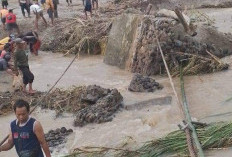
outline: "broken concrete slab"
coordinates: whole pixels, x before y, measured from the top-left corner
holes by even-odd
[[[172,97],[170,96],[165,96],[163,97],[154,98],[147,100],[146,100],[139,102],[131,104],[125,104],[124,107],[126,110],[132,110],[139,109],[137,110],[148,107],[155,105],[171,105],[172,99]]]
[[[140,21],[140,16],[133,14],[124,14],[120,16],[114,21],[108,40],[108,43],[106,48],[106,52],[104,60],[105,63],[108,64],[120,67],[121,68],[126,68],[126,63],[129,58],[129,52],[133,42],[136,37],[135,33],[137,28]]]

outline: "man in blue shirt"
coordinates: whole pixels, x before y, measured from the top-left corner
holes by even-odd
[[[50,151],[46,141],[45,138],[42,126],[41,126],[40,122],[29,116],[30,112],[30,108],[29,103],[21,99],[20,99],[15,102],[15,103],[13,108],[17,119],[13,121],[12,121],[10,126],[11,130],[8,138],[8,142],[0,146],[0,152],[2,151],[6,151],[10,149],[14,146],[19,157],[44,157],[42,150],[42,148],[44,152],[46,157],[51,157]]]

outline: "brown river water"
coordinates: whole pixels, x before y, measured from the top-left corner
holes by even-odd
[[[84,127],[72,127],[73,116],[67,113],[62,117],[56,118],[53,111],[39,109],[31,115],[41,122],[44,128],[45,132],[63,126],[74,129],[74,133],[70,136],[68,141],[62,149],[58,148],[61,152],[54,152],[52,156],[57,157],[66,154],[75,147],[86,146],[96,146],[119,147],[128,142],[132,147],[141,146],[146,141],[156,138],[161,137],[170,132],[177,129],[177,125],[181,120],[180,114],[167,77],[153,77],[159,82],[164,85],[164,89],[153,93],[132,93],[126,90],[133,75],[126,71],[110,66],[103,64],[103,56],[86,56],[76,60],[58,84],[57,87],[67,88],[73,85],[86,85],[95,84],[107,88],[116,88],[120,91],[124,98],[124,106],[131,106],[136,103],[167,96],[172,96],[172,102],[164,101],[161,103],[157,103],[139,108],[132,107],[128,110],[123,109],[116,114],[113,121],[101,124],[90,124]],[[232,69],[212,74],[185,77],[185,88],[191,115],[195,118],[203,122],[228,121],[232,121],[232,102],[226,102],[224,101],[232,96],[232,85],[231,81],[232,75]],[[48,90],[62,73],[71,61],[73,56],[68,57],[64,57],[60,54],[47,53],[41,52],[38,57],[30,56],[30,67],[35,76],[34,86],[35,90],[44,91]],[[0,118],[0,139],[3,139],[9,131],[9,124],[15,117],[13,113]],[[11,90],[11,78],[5,73],[0,73],[0,91]],[[206,156],[213,157],[231,157],[232,151],[228,149],[221,151],[210,151],[206,152]],[[222,12],[231,17],[232,9],[223,9],[212,14],[211,10],[206,10],[207,14],[216,18],[222,16]],[[12,157],[16,156],[15,149],[9,151],[0,153],[0,157]],[[175,77],[174,81],[176,88],[179,94],[180,88],[179,79]],[[231,32],[231,27],[222,29],[220,25],[215,24],[226,32]],[[231,56],[223,59],[231,65]]]

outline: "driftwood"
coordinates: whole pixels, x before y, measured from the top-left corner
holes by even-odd
[[[149,15],[152,8],[152,4],[149,4],[146,10],[146,13],[144,14]]]
[[[184,18],[183,14],[181,12],[177,7],[174,11],[179,19],[179,20],[183,26],[185,30],[186,33],[188,33],[190,29],[189,30],[189,26]]]
[[[194,27],[191,23],[189,24],[187,23],[181,11],[177,8],[173,11],[176,13],[176,14],[181,24],[182,24],[184,28],[186,33],[192,36],[198,35],[197,34],[197,32],[195,30],[195,25]]]

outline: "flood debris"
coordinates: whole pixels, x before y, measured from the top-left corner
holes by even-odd
[[[43,109],[48,109],[55,110],[57,115],[58,116],[65,112],[73,113],[76,117],[74,121],[74,126],[83,126],[89,123],[101,123],[111,121],[113,118],[115,113],[122,107],[123,99],[122,95],[118,91],[117,89],[106,89],[99,86],[93,85],[86,86],[82,86],[76,87],[75,86],[71,88],[66,90],[57,88],[45,97],[43,99],[44,93],[38,92],[32,96],[25,94],[21,91],[10,93],[12,92],[6,92],[0,93],[0,114],[6,114],[12,112],[12,106],[13,102],[19,98],[23,98],[29,102],[31,106],[39,105]],[[44,100],[41,102],[41,98]]]
[[[113,90],[101,88],[100,86],[94,86],[96,85],[92,86],[88,86],[87,89],[82,95],[81,101],[85,104],[86,104],[86,107],[76,112],[76,118],[74,121],[74,126],[82,126],[88,123],[99,123],[111,121],[113,119],[113,115],[122,105],[123,98],[117,89],[111,89]]]
[[[72,87],[71,89],[65,90],[59,89],[55,89],[44,101],[41,105],[44,108],[48,108],[54,110],[56,110],[57,114],[62,114],[62,112],[70,112],[75,115],[74,126],[83,126],[89,123],[100,123],[110,121],[113,119],[114,114],[122,105],[123,98],[117,89],[106,89],[99,86],[93,85],[86,86]]]
[[[163,86],[157,82],[153,79],[147,76],[144,76],[140,74],[135,74],[132,79],[128,88],[129,91],[136,92],[154,92],[154,91],[163,89]]]
[[[121,156],[132,157],[151,156],[156,157],[173,155],[174,156],[189,156],[189,151],[187,145],[185,132],[182,130],[177,130],[170,133],[164,137],[157,139],[155,139],[145,142],[144,145],[139,148],[135,149],[113,148],[107,147],[100,147],[96,146],[88,147],[89,146],[74,149],[73,153],[67,156],[68,157],[81,155],[86,156],[101,156],[103,157],[108,156],[123,157]],[[211,123],[206,125],[202,125],[194,124],[197,129],[197,133],[201,144],[204,150],[216,149],[214,150],[221,149],[226,149],[231,146],[231,142],[232,124],[231,122],[220,122],[216,123]]]
[[[113,24],[108,40],[104,62],[108,64],[117,66],[123,69],[127,69],[135,73],[139,73],[145,75],[151,75],[164,74],[166,73],[157,44],[157,38],[161,42],[161,46],[164,52],[165,59],[173,76],[177,76],[181,64],[184,66],[184,75],[193,75],[218,71],[227,69],[229,65],[222,62],[218,62],[215,58],[208,54],[207,51],[219,58],[232,54],[232,49],[231,44],[227,37],[222,33],[218,32],[214,29],[202,26],[197,27],[193,25],[189,25],[191,31],[187,33],[182,25],[179,21],[172,17],[151,16],[131,15],[127,14],[117,18]],[[216,38],[221,40],[212,40],[210,38],[214,39]],[[124,19],[128,19],[126,23]],[[208,36],[207,40],[204,36]],[[121,31],[122,30],[125,26],[125,30]],[[195,32],[198,32],[197,36]]]
[[[72,132],[73,134],[73,130],[71,129],[67,129],[64,127],[60,127],[62,128],[58,128],[53,130],[47,131],[49,132],[45,134],[45,138],[47,142],[50,149],[51,150],[58,146],[66,143],[67,141],[67,136],[71,134]]]
[[[18,99],[23,99],[29,102],[31,106],[36,105],[36,100],[39,100],[43,93],[38,91],[39,92],[37,92],[33,95],[29,95],[26,93],[21,92],[21,91],[18,90],[14,92],[5,91],[7,92],[0,92],[0,115],[5,115],[12,112],[13,110],[12,105],[13,107],[14,102]]]

